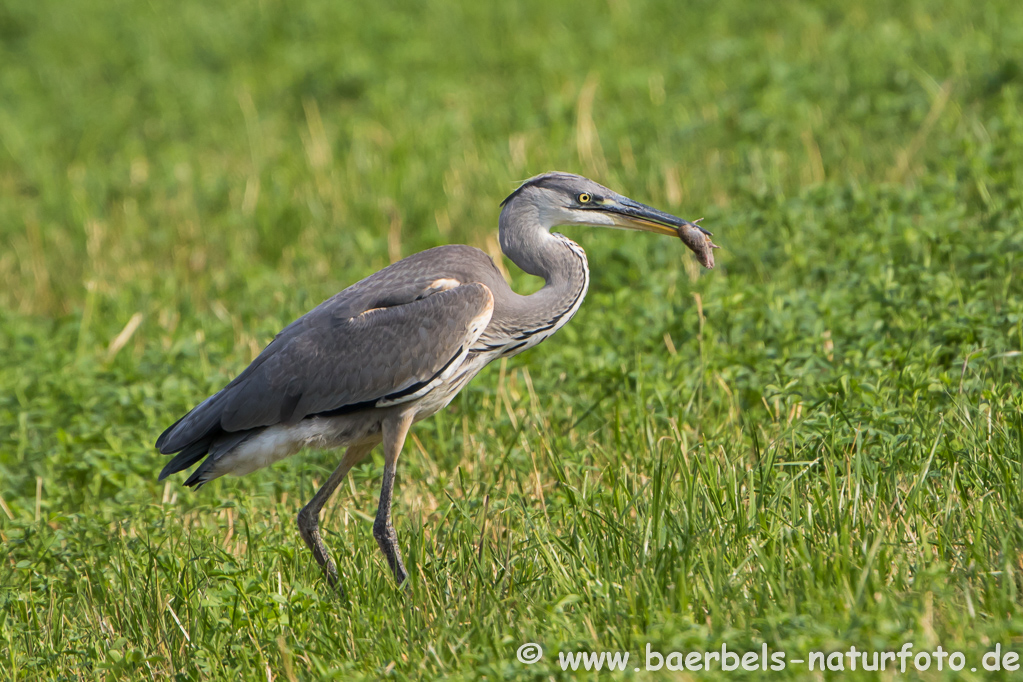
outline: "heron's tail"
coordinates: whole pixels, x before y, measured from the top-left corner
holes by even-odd
[[[213,438],[208,438],[194,442],[183,449],[163,468],[159,475],[158,480],[162,481],[172,474],[185,470],[203,458],[208,452],[213,442]]]
[[[228,433],[218,429],[216,434],[189,445],[176,455],[164,468],[161,472],[158,480],[163,480],[170,475],[186,469],[205,457],[205,461],[186,479],[185,484],[197,489],[207,482],[223,474],[213,474],[214,467],[218,459],[232,451],[262,429],[253,429],[244,431]]]
[[[156,441],[156,448],[163,454],[178,453],[160,472],[158,480],[162,481],[170,475],[189,468],[213,450],[223,450],[215,445],[226,435],[220,423],[223,399],[223,390],[205,400],[165,430]],[[190,480],[186,482],[190,485],[201,485]]]
[[[206,399],[165,430],[156,441],[156,447],[162,454],[169,454],[190,449],[201,441],[215,437],[217,432],[222,430],[220,424],[225,392],[222,390]]]

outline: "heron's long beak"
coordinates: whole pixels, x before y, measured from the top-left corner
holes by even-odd
[[[629,199],[623,198],[620,200],[608,199],[593,208],[603,212],[611,217],[616,227],[646,231],[669,236],[678,236],[678,228],[687,227],[698,229],[707,236],[711,234],[697,224]]]
[[[652,232],[660,234],[678,237],[694,252],[701,263],[708,268],[714,268],[713,249],[717,248],[710,239],[712,234],[697,224],[667,213],[623,197],[605,199],[587,209],[600,213],[616,227]]]

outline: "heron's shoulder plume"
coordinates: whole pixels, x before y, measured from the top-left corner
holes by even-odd
[[[570,188],[580,181],[587,181],[584,177],[566,172],[554,171],[550,171],[535,176],[526,180],[514,191],[503,200],[500,205],[504,206],[528,187],[544,187],[552,189],[563,189]]]

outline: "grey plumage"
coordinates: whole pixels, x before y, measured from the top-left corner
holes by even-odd
[[[517,354],[550,336],[574,315],[587,291],[589,275],[585,254],[577,244],[550,230],[554,225],[573,224],[619,227],[674,234],[678,227],[693,224],[632,201],[588,179],[565,173],[547,173],[526,181],[504,201],[499,223],[501,248],[524,272],[545,278],[545,287],[528,297],[514,293],[486,253],[464,245],[443,246],[412,255],[343,290],[285,328],[240,375],[161,434],[155,446],[164,454],[178,453],[160,472],[161,480],[206,458],[185,482],[196,487],[226,473],[242,475],[287,456],[305,446],[349,448],[337,470],[298,517],[301,534],[334,585],[338,574],[318,534],[318,512],[348,470],[382,440],[385,446],[384,487],[374,532],[399,582],[406,576],[390,520],[390,502],[396,461],[409,426],[442,408],[490,360]]]

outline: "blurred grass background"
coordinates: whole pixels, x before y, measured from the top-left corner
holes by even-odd
[[[825,650],[943,646],[977,660],[990,646],[1023,648],[1023,526],[1023,284],[1021,278],[1023,171],[1023,15],[1015,2],[677,2],[629,0],[501,3],[437,2],[8,2],[0,4],[0,384],[0,676],[6,679],[308,679],[586,677],[557,667],[558,650],[720,649]],[[244,479],[220,479],[196,494],[154,478],[164,462],[151,445],[164,427],[243,368],[280,327],[341,288],[406,254],[443,243],[469,243],[497,256],[497,204],[520,180],[548,169],[581,172],[636,199],[706,223],[722,246],[714,272],[701,272],[679,243],[611,231],[565,230],[587,249],[593,274],[589,297],[575,320],[548,344],[482,374],[447,411],[417,426],[400,468],[394,519],[413,575],[408,598],[395,589],[370,533],[381,465],[367,461],[326,511],[323,524],[352,600],[343,605],[330,595],[296,532],[293,515],[332,469],[337,453],[307,452]],[[514,659],[526,640],[544,644],[545,661],[527,668]],[[540,286],[506,263],[517,290]]]

